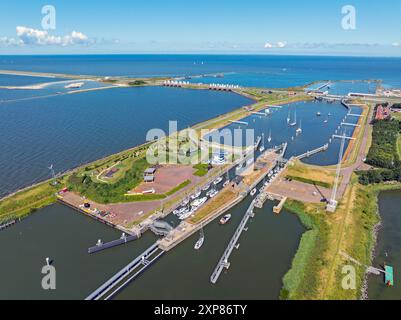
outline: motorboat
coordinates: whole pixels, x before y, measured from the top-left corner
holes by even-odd
[[[228,214],[226,215],[220,219],[220,224],[223,225],[227,224],[231,219],[232,218],[231,214]]]
[[[191,199],[193,199],[193,200],[198,198],[201,194],[201,191],[196,192],[193,196],[192,194]]]
[[[207,200],[207,197],[203,197],[205,198],[198,199],[192,202],[191,205],[194,208],[198,208],[204,204]]]
[[[250,193],[250,194],[252,197],[257,193],[257,189],[255,187]]]
[[[223,181],[223,177],[220,177],[216,179],[213,183],[214,185],[218,185],[219,184]]]
[[[211,185],[209,184],[205,186],[202,188],[202,191],[208,191],[210,189]]]
[[[211,189],[213,190],[210,190],[207,194],[208,197],[212,198],[216,196],[219,192],[215,189]]]

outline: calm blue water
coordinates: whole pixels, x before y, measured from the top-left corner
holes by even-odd
[[[180,129],[211,118],[242,106],[250,104],[250,100],[235,94],[215,92],[154,87],[123,89],[122,88],[24,101],[0,104],[0,196],[13,191],[19,188],[49,177],[48,165],[54,164],[56,171],[60,172],[140,144],[146,141],[146,132],[153,128],[168,129],[168,120],[177,120]]]
[[[72,92],[78,90],[82,90],[110,86],[110,85],[93,81],[84,81],[76,80],[72,81],[68,81],[64,80],[54,82],[43,88],[38,90],[22,89],[0,89],[0,104],[6,102],[16,102],[21,100],[25,100],[41,98],[54,96],[55,95],[64,94],[68,92]],[[69,89],[65,88],[68,84],[73,83],[85,83],[80,89]]]
[[[41,83],[53,82],[58,81],[64,80],[66,79],[50,78],[38,77],[28,76],[10,75],[6,75],[0,74],[0,86],[23,86]]]
[[[253,115],[242,120],[249,124],[245,125],[232,124],[226,127],[232,132],[236,129],[244,129],[242,143],[236,143],[238,146],[246,144],[246,133],[245,129],[254,129],[255,137],[265,135],[265,146],[268,147],[279,145],[285,142],[288,142],[288,149],[285,157],[289,159],[290,157],[299,155],[322,146],[328,142],[337,129],[339,134],[345,132],[347,136],[352,136],[354,128],[349,126],[340,126],[344,119],[348,123],[357,123],[358,117],[347,117],[348,110],[339,103],[313,102],[301,102],[282,106],[284,107],[275,110],[271,116],[263,116]],[[322,165],[332,165],[338,163],[338,157],[341,141],[338,139],[333,139],[329,146],[328,150],[303,160],[307,163]],[[287,126],[287,118],[290,112],[291,122],[295,117],[296,110],[298,125],[293,127]],[[303,132],[297,138],[295,130],[301,125]],[[352,109],[352,113],[361,114],[361,109],[356,107]],[[269,145],[267,139],[271,131],[272,136],[272,140]],[[317,112],[321,112],[321,116],[317,117]],[[223,138],[220,142],[224,143]],[[323,122],[328,119],[327,123]]]
[[[5,69],[95,75],[107,75],[146,76],[150,77],[165,76],[180,76],[203,75],[217,73],[232,73],[221,79],[209,78],[202,81],[233,83],[248,86],[256,86],[277,88],[302,85],[319,80],[355,80],[382,79],[386,85],[401,87],[401,58],[336,57],[288,56],[254,55],[91,55],[86,56],[0,56],[0,69]]]

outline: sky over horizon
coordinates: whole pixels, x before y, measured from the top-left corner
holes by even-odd
[[[51,0],[47,2],[35,0],[14,1],[4,0],[0,2],[0,54],[46,54],[137,53],[230,53],[360,55],[401,56],[401,27],[399,23],[401,4],[400,0],[385,0],[381,1],[367,0],[340,1],[336,0],[325,1],[309,0],[298,1],[290,0],[271,1],[267,0],[244,0],[194,1],[173,0],[133,1],[123,0],[109,1]],[[47,5],[55,7],[55,16],[51,10],[42,14],[42,8]]]

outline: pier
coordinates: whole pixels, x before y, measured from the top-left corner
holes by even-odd
[[[334,138],[344,139],[343,138],[346,140],[356,140],[356,138],[344,136],[336,135],[331,136]]]
[[[211,276],[210,280],[212,284],[216,284],[224,268],[228,269],[230,266],[228,260],[231,255],[233,250],[237,245],[238,241],[248,222],[248,220],[254,216],[253,212],[255,204],[255,199],[246,212],[240,224],[234,234],[226,249],[221,258],[212,275]]]
[[[125,244],[132,241],[136,240],[139,238],[135,235],[129,235],[127,236],[124,232],[120,239],[114,240],[110,242],[104,243],[100,242],[95,246],[88,248],[88,254],[92,254],[95,253],[111,248],[121,245]]]
[[[328,143],[323,146],[318,148],[311,151],[308,151],[305,153],[295,157],[295,159],[300,160],[311,156],[320,152],[326,151],[329,147]]]
[[[228,122],[235,124],[246,125],[246,126],[250,123],[243,121],[237,121],[231,120]]]
[[[268,116],[269,114],[270,113],[264,112],[265,113],[261,112],[251,112],[251,114],[255,115],[264,116]]]
[[[360,125],[351,123],[342,122],[341,125],[346,126],[356,127],[360,127]]]
[[[1,231],[10,227],[13,225],[14,225],[18,222],[15,220],[13,220],[9,222],[4,224],[0,225],[0,231]]]
[[[144,252],[140,256],[136,258],[125,267],[118,272],[101,286],[88,296],[85,300],[109,300],[119,292],[127,285],[134,280],[160,258],[165,252],[159,248],[158,243],[155,243]]]

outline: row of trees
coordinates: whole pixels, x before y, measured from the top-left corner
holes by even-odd
[[[94,182],[90,176],[86,175],[81,176],[77,174],[72,175],[69,180],[69,185],[70,189],[79,193],[99,203],[111,203],[124,202],[127,200],[125,194],[130,190],[136,187],[143,179],[143,171],[149,166],[145,158],[142,158],[135,161],[130,169],[125,174],[125,175],[114,184],[100,183]]]
[[[400,125],[399,121],[393,120],[383,120],[377,121],[373,124],[373,136],[372,145],[368,154],[366,162],[371,165],[377,167],[381,168],[394,169],[400,165],[400,161],[397,150],[397,141],[398,135],[400,131]]]
[[[381,120],[373,122],[373,137],[372,144],[367,157],[366,163],[380,169],[373,169],[368,171],[358,172],[359,182],[364,185],[393,181],[401,181],[401,163],[397,148],[397,141],[401,128],[401,122],[394,120]]]

